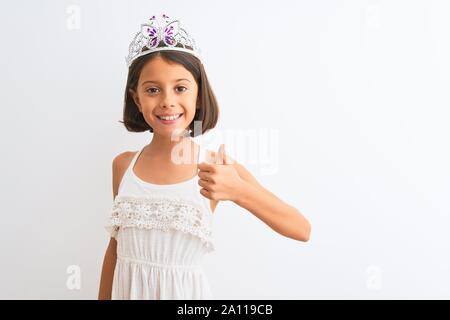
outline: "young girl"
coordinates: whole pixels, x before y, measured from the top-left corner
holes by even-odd
[[[104,259],[98,299],[213,299],[208,281],[201,266],[201,261],[204,255],[214,249],[212,234],[213,213],[219,201],[232,201],[253,214],[277,232],[287,237],[301,241],[308,241],[310,233],[310,224],[298,210],[282,201],[259,184],[249,171],[226,154],[222,144],[217,153],[202,148],[191,139],[215,127],[219,112],[216,100],[207,78],[198,48],[187,32],[180,26],[180,22],[163,15],[159,20],[154,16],[145,23],[132,41],[127,61],[129,69],[125,93],[124,124],[128,131],[139,132],[150,130],[153,134],[152,141],[137,152],[125,152],[115,157],[112,165],[113,187],[113,207],[107,228],[111,236]]]

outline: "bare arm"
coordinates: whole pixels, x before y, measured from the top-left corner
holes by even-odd
[[[100,300],[111,300],[112,286],[114,273],[116,262],[116,253],[117,243],[115,239],[111,238],[104,257],[101,276],[100,283],[98,298]]]
[[[107,300],[111,299],[112,288],[114,272],[116,264],[117,258],[117,241],[112,237],[111,237],[107,248],[104,257],[100,282],[98,298],[100,300]],[[119,155],[113,160],[112,169],[113,191],[113,196],[114,200],[118,192],[118,187],[130,158],[133,154],[129,152],[126,152]]]
[[[252,174],[247,169],[232,158],[226,155],[227,163],[233,165],[241,181],[239,185],[235,186],[234,193],[238,195],[233,200],[236,204],[247,210],[258,218],[279,234],[299,241],[306,242],[310,239],[311,225],[299,210],[283,201],[274,194],[262,186]],[[212,159],[208,160],[213,163],[222,163],[219,158],[223,157],[214,152],[211,152]]]
[[[240,176],[246,182],[246,186],[242,189],[241,198],[235,202],[235,203],[253,214],[275,231],[287,237],[300,241],[306,242],[310,239],[311,226],[309,222],[298,209],[286,203],[262,186],[248,170],[234,160],[234,165]]]

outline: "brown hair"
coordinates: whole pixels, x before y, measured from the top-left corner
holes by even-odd
[[[218,120],[219,113],[219,109],[217,101],[209,82],[203,65],[198,58],[188,53],[180,51],[173,51],[163,50],[144,55],[136,59],[129,68],[125,92],[125,97],[123,115],[123,121],[118,121],[124,124],[127,130],[133,132],[142,132],[148,130],[153,133],[153,129],[145,120],[134,101],[130,89],[136,92],[138,82],[141,71],[145,64],[157,56],[159,56],[165,60],[180,64],[186,68],[193,76],[196,81],[198,86],[197,107],[194,118],[187,129],[190,131],[190,136],[193,137],[199,134],[203,134],[207,131],[215,127]],[[194,132],[194,121],[201,121],[202,128],[201,132]]]

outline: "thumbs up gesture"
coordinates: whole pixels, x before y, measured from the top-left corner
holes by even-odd
[[[218,164],[226,164],[224,165],[232,164],[233,161],[226,155],[225,149],[225,145],[223,144],[222,144],[221,145],[218,152]]]
[[[225,145],[222,144],[212,162],[212,163],[203,162],[198,165],[199,169],[198,176],[199,177],[198,184],[203,188],[199,191],[203,196],[211,200],[224,200],[237,201],[242,193],[241,191],[245,184],[244,180],[239,175],[234,165],[234,160],[227,155],[225,151]]]

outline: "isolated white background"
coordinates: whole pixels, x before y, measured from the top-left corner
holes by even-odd
[[[136,151],[151,141],[151,133],[129,133],[120,123],[127,70],[124,59],[130,42],[140,23],[154,14],[165,13],[173,17],[180,17],[201,47],[209,77],[222,109],[218,127],[204,138],[213,150],[226,140],[211,138],[225,132],[274,130],[280,136],[275,144],[262,139],[257,143],[271,147],[278,167],[271,175],[263,172],[261,164],[242,161],[263,185],[306,215],[313,225],[310,243],[303,243],[280,236],[248,212],[230,202],[220,203],[216,209],[215,234],[217,250],[205,259],[205,269],[216,299],[404,298],[450,298],[449,215],[450,173],[449,130],[450,40],[449,1],[123,1],[3,1],[0,16],[1,150],[1,248],[0,299],[96,299],[103,255],[110,237],[102,227],[112,205],[111,159],[123,151]],[[73,265],[81,271],[81,287],[72,291],[66,284]],[[239,160],[246,156],[230,146],[228,151]]]

